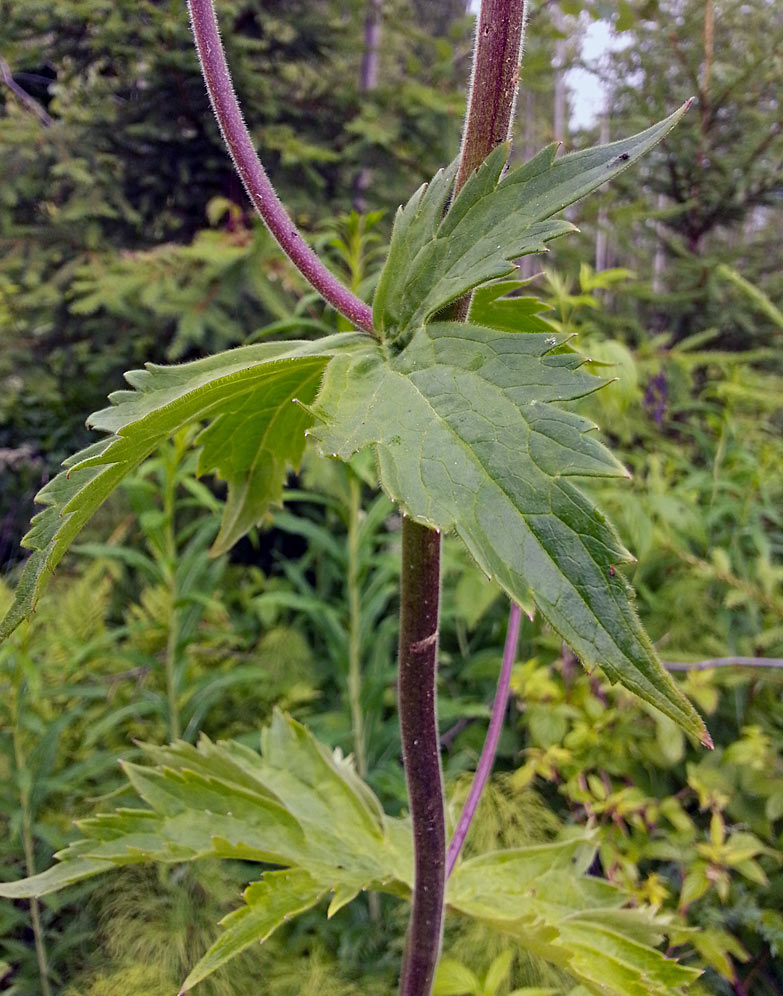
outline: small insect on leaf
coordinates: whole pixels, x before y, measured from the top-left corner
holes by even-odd
[[[630,157],[629,153],[624,152],[617,156],[617,157],[610,161],[609,168],[613,167],[623,162],[628,161]]]

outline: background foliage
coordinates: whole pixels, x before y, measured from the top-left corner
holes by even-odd
[[[699,100],[677,131],[611,195],[611,231],[600,198],[579,211],[580,241],[558,245],[533,289],[552,306],[547,318],[579,334],[580,349],[617,372],[620,382],[594,396],[592,414],[635,478],[623,491],[593,489],[638,560],[630,571],[641,616],[664,658],[679,662],[731,656],[783,658],[783,539],[780,268],[783,15],[772,0],[755,0],[741,12],[721,0],[636,1],[594,8],[631,42],[601,65],[611,91],[611,132],[625,135],[661,117],[693,92]],[[276,705],[292,712],[323,740],[351,753],[391,814],[405,805],[393,700],[398,520],[364,461],[345,467],[308,458],[264,530],[216,561],[206,553],[217,529],[215,497],[194,475],[181,439],[143,466],[83,538],[30,625],[0,649],[0,847],[4,880],[39,870],[75,835],[71,823],[121,788],[117,758],[136,759],[136,741],[234,737],[253,745]],[[256,338],[338,329],[337,319],[306,294],[248,211],[208,111],[182,4],[6,0],[3,58],[26,101],[5,84],[0,90],[0,330],[0,559],[11,568],[36,490],[85,439],[82,420],[143,359],[186,359]],[[594,827],[600,854],[592,870],[688,924],[677,953],[707,970],[693,992],[769,996],[782,990],[783,729],[778,671],[734,668],[688,671],[681,685],[707,719],[717,751],[695,751],[670,723],[577,669],[569,652],[538,622],[526,625],[514,678],[515,707],[501,743],[499,771],[468,844],[475,849],[553,840],[565,828]],[[282,196],[351,285],[369,297],[392,214],[351,215],[359,173],[370,166],[367,210],[391,209],[455,154],[472,24],[460,3],[385,3],[378,87],[359,91],[365,4],[314,0],[257,6],[227,0],[219,8],[246,114]],[[208,946],[248,876],[240,864],[126,869],[37,903],[4,904],[0,916],[1,987],[15,994],[170,994]],[[203,985],[217,994],[244,991],[261,967],[270,994],[389,992],[404,929],[394,899],[353,903],[331,921],[310,913]],[[505,605],[456,545],[446,544],[440,701],[444,760],[455,812],[480,747],[504,635]],[[578,148],[595,140],[599,125],[568,134],[560,58],[578,58],[576,6],[533,5],[515,155],[530,154],[555,136]],[[450,922],[439,992],[502,996],[523,986],[568,993],[573,982],[481,931]]]

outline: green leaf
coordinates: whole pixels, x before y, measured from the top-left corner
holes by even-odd
[[[538,987],[523,987],[512,991],[508,996],[558,996],[558,991],[552,988]],[[571,996],[575,996],[575,990],[568,995]]]
[[[112,862],[105,860],[75,858],[55,865],[43,872],[25,879],[9,882],[0,882],[0,896],[9,899],[40,897],[59,891],[67,886],[102,873],[113,868]]]
[[[603,382],[584,371],[585,360],[563,346],[568,337],[556,333],[513,334],[470,324],[434,323],[418,328],[406,348],[392,357],[379,345],[331,360],[315,410],[317,422],[310,431],[324,452],[346,460],[366,446],[375,448],[383,487],[413,519],[444,531],[455,530],[486,574],[497,581],[513,599],[523,604],[532,597],[538,609],[589,668],[600,664],[611,681],[619,681],[701,739],[707,737],[702,721],[662,666],[634,610],[628,585],[615,566],[633,559],[603,516],[567,478],[574,476],[625,477],[627,472],[591,433],[593,423],[556,405],[596,391]]]
[[[47,508],[35,516],[22,545],[33,550],[18,585],[15,601],[0,627],[0,639],[4,639],[34,608],[42,588],[79,531],[122,480],[171,435],[189,423],[205,420],[211,422],[198,439],[202,445],[200,472],[214,471],[229,484],[229,493],[216,551],[224,551],[263,516],[271,502],[280,500],[286,463],[298,464],[304,445],[304,430],[312,419],[305,409],[292,403],[295,398],[307,405],[315,395],[328,357],[361,341],[367,336],[345,334],[311,342],[294,342],[251,345],[175,367],[153,365],[125,374],[134,391],[118,391],[109,397],[113,406],[91,415],[88,424],[111,435],[65,461],[66,470],[41,489],[35,500]]]
[[[442,217],[448,198],[453,167],[436,175],[429,187],[423,188],[397,214],[388,258],[379,281],[373,305],[374,324],[384,338],[393,342],[472,289],[513,272],[513,259],[528,253],[545,251],[545,242],[575,229],[568,221],[551,220],[555,214],[617,176],[650,150],[674,127],[688,107],[687,103],[664,121],[639,134],[617,142],[555,158],[557,146],[553,144],[524,165],[511,170],[501,179],[509,151],[506,145],[498,146],[464,185],[447,214]]]
[[[229,485],[221,527],[211,551],[214,556],[226,552],[254,526],[259,524],[271,504],[280,502],[287,466],[299,467],[306,440],[304,434],[313,419],[303,405],[309,405],[314,399],[322,378],[323,362],[316,358],[306,361],[301,359],[287,369],[287,375],[277,377],[260,398],[247,397],[239,404],[217,416],[195,441],[202,446],[198,464],[198,474],[214,472]]]
[[[675,996],[699,975],[699,971],[682,966],[651,947],[665,932],[665,922],[656,919],[651,911],[622,910],[625,899],[621,892],[608,882],[576,873],[588,840],[577,840],[478,856],[456,869],[449,883],[447,897],[450,907],[477,919],[565,969],[591,992],[632,996]]]
[[[334,887],[334,894],[327,911],[327,919],[331,919],[338,911],[355,899],[361,890],[357,886],[340,884]]]
[[[254,943],[262,943],[280,926],[292,917],[314,906],[328,890],[323,884],[316,881],[306,871],[297,869],[265,873],[262,881],[251,884],[244,893],[246,905],[225,917],[221,923],[226,929],[189,974],[180,991],[180,996],[194,987],[231,959]]]
[[[445,215],[452,169],[440,173],[399,212],[373,306],[374,320],[384,341],[331,360],[314,411],[318,422],[311,431],[324,453],[346,460],[367,447],[375,449],[383,489],[415,520],[439,530],[455,530],[482,569],[522,606],[532,602],[589,669],[596,665],[707,745],[712,744],[702,720],[663,667],[633,608],[631,590],[615,566],[633,560],[606,519],[567,478],[630,476],[599,441],[587,434],[597,426],[560,406],[599,389],[603,383],[582,370],[586,362],[539,315],[542,308],[529,298],[503,298],[523,285],[514,280],[491,286],[514,268],[510,261],[522,253],[542,250],[546,241],[574,227],[551,216],[627,168],[665,136],[686,110],[687,104],[664,121],[632,138],[556,159],[553,146],[501,179],[508,149],[498,146],[464,185]],[[478,287],[468,325],[432,320],[446,305]]]
[[[695,862],[690,868],[683,881],[680,897],[680,907],[684,909],[704,895],[709,890],[711,883],[707,873],[707,865],[703,862]]]
[[[550,335],[557,330],[540,313],[551,310],[534,296],[508,296],[515,294],[526,286],[527,281],[507,280],[489,284],[476,290],[472,296],[469,320],[472,324],[483,325],[500,331],[515,332],[541,332]]]
[[[278,713],[263,737],[263,754],[233,742],[215,744],[203,737],[197,747],[181,741],[167,747],[144,748],[154,766],[125,765],[126,772],[146,808],[122,809],[79,822],[84,837],[58,854],[59,862],[50,870],[21,882],[0,884],[0,894],[12,898],[40,896],[112,868],[144,861],[179,862],[209,856],[273,862],[290,870],[267,872],[245,892],[246,905],[225,918],[226,931],[195,967],[184,984],[183,993],[255,941],[263,941],[279,924],[333,892],[328,916],[368,887],[405,899],[410,896],[413,868],[410,821],[384,815],[375,796],[340,755],[329,751],[297,723]],[[623,909],[627,897],[608,882],[584,875],[595,853],[590,838],[582,838],[484,855],[459,863],[449,881],[446,897],[450,911],[473,917],[528,950],[560,966],[597,993],[596,978],[608,980],[603,996],[639,996],[638,979],[647,978],[653,996],[672,996],[692,973],[654,950],[667,927],[651,910]],[[456,980],[447,963],[439,984],[444,992],[481,991],[472,972]],[[484,988],[499,982],[503,963],[499,962]],[[466,979],[472,988],[458,989]],[[662,989],[664,978],[673,988]]]
[[[484,982],[484,996],[495,996],[501,985],[507,978],[510,971],[513,960],[513,951],[507,950],[498,955],[492,962],[489,967]]]
[[[683,992],[701,974],[699,970],[680,965],[654,949],[640,944],[617,931],[592,923],[585,924],[575,920],[564,925],[562,936],[563,945],[570,953],[569,971],[585,984],[591,984],[595,991],[603,993],[612,992],[629,996],[669,996]]]
[[[481,985],[475,974],[466,966],[454,959],[448,958],[442,958],[438,964],[432,990],[433,996],[477,996],[481,991]]]

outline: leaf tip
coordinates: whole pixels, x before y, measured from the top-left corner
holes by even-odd
[[[714,744],[710,734],[708,730],[704,727],[702,732],[700,736],[700,741],[707,749],[714,750]]]

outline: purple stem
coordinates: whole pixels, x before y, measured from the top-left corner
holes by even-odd
[[[446,826],[436,704],[438,637],[439,629],[441,537],[439,533],[404,516],[402,524],[402,543],[398,706],[404,767],[409,798],[414,848],[414,883],[411,915],[400,981],[399,996],[430,996],[442,942],[445,886]]]
[[[212,0],[188,0],[194,37],[209,97],[227,147],[250,198],[271,233],[299,271],[330,304],[359,328],[374,335],[371,308],[348,290],[325,266],[318,256],[305,242],[277,196],[257,155],[235,95],[219,32],[216,16]]]
[[[510,609],[508,627],[501,670],[487,735],[471,789],[449,846],[446,865],[446,877],[450,876],[463,845],[482,793],[493,766],[496,751],[509,698],[511,672],[516,655],[521,621],[521,611],[519,606],[512,602]]]
[[[464,128],[460,164],[455,183],[455,194],[496,146],[509,138],[515,98],[519,80],[519,68],[526,15],[526,0],[482,0],[477,26],[470,95]],[[460,851],[492,767],[508,699],[510,676],[518,640],[521,614],[518,605],[511,603],[507,637],[500,676],[487,737],[469,796],[449,848],[447,857],[446,876],[450,875]],[[465,321],[469,313],[471,294],[451,306],[450,313],[452,320]]]

